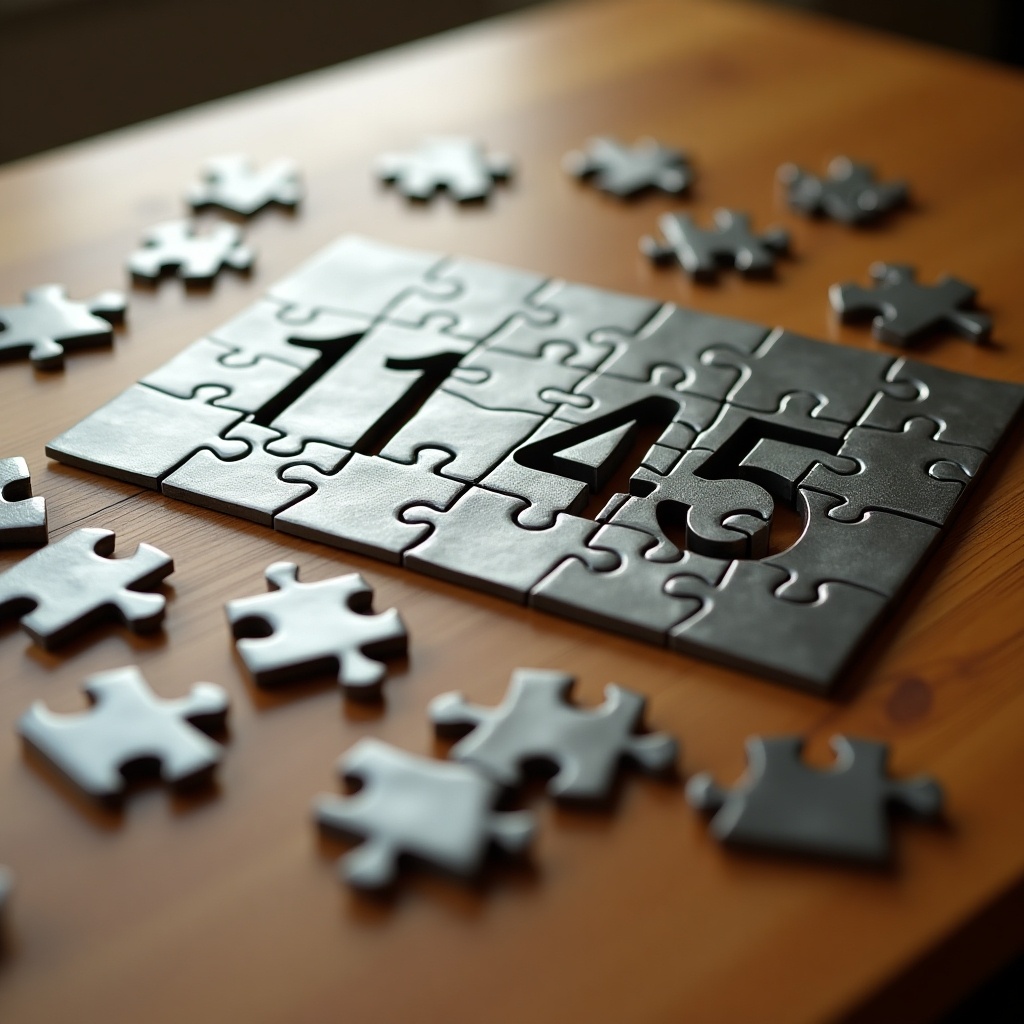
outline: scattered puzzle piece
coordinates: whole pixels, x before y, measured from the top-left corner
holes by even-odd
[[[270,687],[312,674],[336,670],[338,682],[347,696],[373,699],[379,697],[386,667],[378,659],[405,654],[408,634],[396,609],[371,615],[373,591],[357,572],[308,584],[298,582],[298,565],[290,562],[277,562],[268,567],[265,573],[270,593],[227,602],[226,611],[241,657],[258,685]]]
[[[157,699],[138,669],[132,666],[93,675],[85,681],[84,689],[94,707],[79,715],[55,715],[38,701],[19,719],[18,732],[27,744],[88,795],[102,801],[117,801],[123,796],[126,778],[143,770],[180,789],[208,781],[222,757],[222,747],[202,734],[224,729],[229,701],[223,687],[208,683],[196,683],[188,696],[172,700]]]
[[[746,275],[773,273],[777,255],[787,253],[789,246],[789,233],[781,228],[773,228],[760,235],[752,233],[748,214],[720,208],[713,213],[714,229],[700,229],[689,215],[665,214],[658,219],[664,241],[659,241],[649,236],[641,240],[641,251],[653,261],[676,260],[685,272],[697,279],[713,278],[723,263],[729,263]]]
[[[100,621],[116,617],[135,633],[153,632],[161,625],[165,611],[165,598],[159,594],[138,592],[153,588],[173,571],[173,560],[157,548],[143,542],[131,557],[114,559],[115,534],[110,530],[83,527],[30,555],[0,576],[0,612],[19,614],[22,628],[45,649],[53,649]]]
[[[872,168],[866,164],[855,162],[846,157],[837,157],[829,163],[827,178],[822,178],[806,172],[794,164],[785,164],[778,169],[778,178],[785,187],[788,203],[794,209],[811,215],[820,214],[848,224],[862,224],[907,203],[908,187],[904,181],[884,183],[878,181]]]
[[[681,151],[666,147],[651,138],[642,139],[630,146],[625,145],[610,137],[596,137],[589,140],[585,151],[569,152],[562,163],[568,173],[582,179],[590,179],[597,188],[622,198],[631,197],[642,191],[655,188],[671,194],[682,193],[692,183],[693,175],[686,154]]]
[[[610,795],[620,761],[628,760],[647,773],[665,773],[674,767],[678,753],[677,741],[666,733],[637,734],[642,725],[646,703],[644,696],[611,683],[606,687],[604,704],[588,710],[571,703],[574,678],[564,673],[531,669],[514,670],[504,701],[496,708],[485,708],[467,702],[462,693],[448,692],[431,701],[429,714],[440,736],[466,736],[453,746],[448,757],[479,769],[505,787],[517,786],[531,762],[540,761],[558,768],[546,788],[551,795],[568,800],[606,800]]]
[[[470,139],[461,137],[434,137],[425,139],[418,149],[410,152],[384,154],[377,162],[377,175],[383,181],[394,184],[407,198],[424,201],[430,199],[436,191],[443,188],[458,202],[486,200],[495,181],[510,177],[513,164],[508,157],[498,154],[487,155],[482,146]]]
[[[238,155],[214,157],[206,162],[201,180],[190,188],[187,195],[188,203],[195,209],[214,206],[248,217],[272,203],[293,209],[300,201],[303,190],[296,166],[292,160],[279,159],[257,171],[249,158]]]
[[[726,844],[875,863],[888,862],[891,851],[887,812],[895,805],[921,819],[935,821],[942,815],[943,791],[932,777],[920,776],[905,780],[893,780],[886,775],[887,744],[837,735],[830,743],[837,757],[834,767],[823,771],[807,766],[801,759],[804,743],[801,737],[750,738],[747,742],[748,771],[745,780],[729,791],[718,786],[707,772],[692,777],[687,786],[687,798],[694,807],[715,813],[709,828],[716,839]]]
[[[396,882],[400,857],[408,855],[451,874],[471,879],[479,872],[492,843],[509,853],[524,854],[536,831],[533,816],[527,812],[494,812],[501,786],[472,769],[459,764],[418,757],[371,738],[363,738],[340,759],[338,767],[341,776],[364,783],[356,794],[342,798],[328,794],[318,798],[313,806],[316,819],[323,829],[366,840],[339,861],[339,873],[348,883],[359,889],[381,889]]]
[[[255,258],[254,252],[242,244],[242,232],[236,225],[219,224],[212,230],[201,233],[188,221],[171,221],[158,224],[149,230],[143,240],[142,246],[129,257],[128,268],[135,278],[154,281],[170,270],[190,283],[209,283],[225,266],[239,271],[249,271]]]
[[[85,302],[67,299],[63,285],[49,284],[26,291],[24,305],[0,307],[0,359],[14,358],[26,354],[37,370],[63,369],[65,351],[111,344],[113,336],[111,325],[123,322],[126,303],[123,294],[116,292],[105,292]]]
[[[46,544],[48,535],[45,501],[42,497],[33,497],[30,473],[25,459],[20,457],[0,458],[0,546],[30,546]]]
[[[868,272],[877,285],[872,291],[852,283],[831,285],[828,299],[844,320],[855,320],[877,312],[872,322],[874,337],[900,347],[907,347],[924,336],[940,328],[952,330],[976,344],[987,341],[991,332],[991,318],[986,314],[968,309],[976,297],[976,288],[957,278],[945,275],[936,285],[927,286],[917,283],[915,268],[904,264],[874,263]]]

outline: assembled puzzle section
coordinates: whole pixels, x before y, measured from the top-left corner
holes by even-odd
[[[270,294],[48,444],[50,457],[334,546],[377,557],[502,597],[821,692],[828,691],[928,553],[1022,405],[1024,388],[940,370],[880,352],[863,351],[471,259],[405,250],[349,235],[270,289]],[[803,517],[802,535],[784,551],[772,544],[772,523],[780,503]],[[629,493],[614,493],[610,481],[630,471]]]

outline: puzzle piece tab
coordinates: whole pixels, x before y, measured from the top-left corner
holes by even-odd
[[[0,458],[0,546],[32,546],[46,544],[48,534],[45,501],[42,497],[33,497],[30,473],[25,459],[20,457]]]
[[[570,152],[563,161],[564,169],[575,177],[592,180],[593,184],[601,190],[623,198],[630,197],[648,189],[656,189],[675,195],[686,190],[694,178],[685,152],[664,146],[650,138],[641,139],[629,147],[610,137],[596,137],[589,140],[585,150]]]
[[[837,157],[829,163],[827,177],[822,178],[804,171],[794,164],[785,164],[778,169],[777,178],[785,186],[787,199],[791,208],[812,215],[820,214],[848,224],[862,224],[874,219],[906,203],[908,196],[908,185],[902,181],[880,183],[870,165],[853,161],[846,157]]]
[[[242,244],[243,233],[236,225],[220,224],[208,232],[199,232],[190,221],[170,221],[156,225],[146,233],[141,247],[128,258],[128,269],[135,278],[155,281],[170,270],[190,283],[208,283],[226,266],[241,272],[250,270],[255,258],[254,252]]]
[[[417,149],[409,152],[384,154],[378,160],[376,166],[377,175],[383,182],[392,183],[408,198],[423,201],[430,199],[436,191],[444,189],[458,202],[481,201],[488,197],[495,181],[509,178],[513,169],[512,161],[504,154],[487,154],[480,144],[466,137],[446,136],[426,138]]]
[[[302,198],[303,190],[296,166],[292,160],[279,159],[257,170],[249,158],[239,155],[214,157],[206,162],[201,180],[190,188],[187,195],[188,203],[195,209],[211,206],[216,206],[243,216],[250,216],[272,203],[293,209]]]

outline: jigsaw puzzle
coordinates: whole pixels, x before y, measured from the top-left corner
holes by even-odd
[[[566,154],[563,164],[568,173],[582,179],[590,179],[598,189],[623,198],[630,197],[648,189],[656,189],[675,195],[686,190],[694,178],[685,153],[664,146],[652,138],[641,139],[630,147],[613,138],[597,137],[589,140],[585,151]]]
[[[110,345],[113,337],[112,325],[123,322],[126,305],[124,296],[119,292],[105,292],[85,302],[68,299],[62,285],[50,284],[28,290],[23,305],[0,308],[0,359],[10,359],[27,354],[34,367],[41,370],[63,369],[65,351],[86,347]]]
[[[85,680],[84,689],[93,707],[78,715],[55,715],[41,703],[34,704],[18,722],[18,732],[27,744],[88,795],[100,801],[117,802],[123,794],[127,775],[152,774],[180,790],[207,781],[221,760],[222,746],[203,735],[224,730],[229,701],[223,688],[212,683],[196,683],[187,696],[172,700],[157,699],[138,669],[131,666],[94,675]]]
[[[785,186],[788,203],[794,210],[813,215],[820,214],[848,224],[861,224],[874,219],[906,203],[909,189],[904,181],[879,183],[871,166],[853,161],[846,157],[838,157],[829,163],[827,177],[821,178],[807,172],[794,164],[784,164],[777,172],[779,181]]]
[[[493,809],[501,794],[501,786],[471,767],[415,756],[372,738],[364,738],[343,756],[337,765],[342,778],[363,782],[360,791],[345,798],[324,794],[314,803],[314,815],[322,829],[365,840],[339,861],[339,874],[355,888],[371,890],[388,887],[396,881],[400,858],[407,856],[469,880],[478,874],[492,844],[511,854],[524,854],[533,838],[535,827],[533,816],[527,812],[497,812]]]
[[[802,761],[803,739],[789,736],[769,738],[753,737],[746,742],[748,769],[745,779],[731,790],[722,789],[707,772],[692,776],[687,785],[687,798],[694,807],[714,814],[709,827],[714,837],[725,844],[883,864],[891,858],[888,813],[894,806],[925,820],[938,820],[942,814],[943,794],[940,785],[928,776],[896,781],[886,775],[887,745],[878,742],[837,736],[830,742],[836,756],[835,765],[823,771],[808,766]]]
[[[423,201],[429,200],[437,190],[445,189],[457,202],[481,201],[488,197],[495,181],[508,178],[513,170],[512,160],[502,154],[487,154],[480,144],[466,137],[427,137],[415,151],[384,154],[377,160],[376,171],[382,181],[394,184],[407,198]]]
[[[302,199],[302,188],[295,163],[282,158],[258,170],[247,157],[239,155],[213,157],[207,161],[201,180],[190,188],[187,195],[188,202],[195,210],[213,205],[248,218],[272,203],[293,209]]]
[[[35,546],[47,543],[47,517],[44,498],[33,497],[30,474],[26,461],[20,457],[0,459],[0,546]]]
[[[129,256],[128,269],[135,278],[146,281],[155,281],[168,272],[176,274],[190,284],[208,284],[226,266],[241,272],[250,270],[255,258],[253,251],[242,244],[242,232],[237,226],[230,224],[219,224],[209,231],[201,231],[189,221],[180,220],[161,223],[150,229],[145,236],[141,247]]]
[[[406,250],[346,236],[269,290],[270,295],[49,443],[49,456],[265,524],[648,641],[826,693],[932,548],[1021,407],[1024,389],[755,325],[467,259]],[[799,539],[783,551],[773,541],[772,526],[781,505],[804,518]],[[292,651],[280,669],[312,659],[337,657],[332,651]],[[354,619],[339,596],[329,614]]]

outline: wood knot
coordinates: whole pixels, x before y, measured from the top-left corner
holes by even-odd
[[[886,702],[886,710],[891,720],[898,724],[904,725],[919,721],[927,716],[933,705],[933,695],[931,686],[925,681],[917,677],[909,677],[896,684]]]

